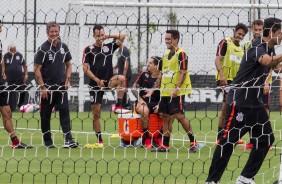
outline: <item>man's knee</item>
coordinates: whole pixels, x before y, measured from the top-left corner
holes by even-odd
[[[168,114],[164,114],[162,113],[161,112],[160,117],[163,119],[164,123],[168,123],[172,118],[172,116]]]
[[[101,108],[100,104],[94,104],[93,106],[92,104],[92,109],[93,115],[95,118],[99,118],[100,116]]]
[[[2,109],[2,117],[4,121],[10,120],[12,117],[12,115],[11,110],[9,106],[3,106]]]
[[[148,118],[149,110],[146,103],[145,102],[143,103],[138,103],[137,105],[137,109],[136,109],[139,115],[140,114],[143,116],[147,116]]]
[[[181,121],[185,120],[185,117],[183,113],[175,113],[174,115],[176,119],[180,122],[183,122]]]

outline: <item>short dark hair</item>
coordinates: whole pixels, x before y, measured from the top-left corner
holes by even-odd
[[[93,34],[95,34],[95,30],[99,30],[104,29],[102,25],[95,25],[93,28]]]
[[[160,65],[159,64],[162,60],[162,58],[158,56],[152,56],[151,59],[153,59],[153,63],[156,65]]]
[[[46,25],[46,32],[49,33],[50,28],[53,27],[58,27],[60,31],[60,27],[59,24],[55,21],[50,21],[52,22],[48,22]]]
[[[242,23],[238,23],[235,27],[235,32],[239,30],[240,29],[242,29],[246,35],[248,33],[248,29],[246,25]]]
[[[264,25],[263,36],[265,37],[269,36],[270,29],[273,32],[275,32],[280,29],[281,29],[281,19],[276,18],[272,17],[270,18],[268,18],[264,20]]]
[[[178,42],[180,38],[180,34],[178,30],[168,30],[165,32],[172,35],[172,38],[177,39],[178,39]]]
[[[260,19],[256,19],[258,20],[254,20],[252,23],[252,26],[257,25],[263,25],[265,23]]]

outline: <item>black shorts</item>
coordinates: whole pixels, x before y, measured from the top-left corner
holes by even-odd
[[[1,86],[0,84],[0,106],[4,106],[8,105],[8,92],[3,90],[7,90],[7,87],[2,84]]]
[[[172,115],[176,113],[180,113],[184,114],[184,101],[185,97],[184,95],[182,96],[178,96],[174,98],[168,97],[161,97],[161,99],[159,105],[159,113],[167,114]]]
[[[107,88],[108,86],[108,82],[104,82],[105,87],[101,88],[96,86],[95,87],[91,87],[91,85],[89,91],[90,97],[90,101],[92,105],[98,103],[98,104],[102,104],[103,94],[104,96],[104,90],[109,89]]]

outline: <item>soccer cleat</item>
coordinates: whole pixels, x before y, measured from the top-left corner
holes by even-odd
[[[84,148],[91,149],[96,148],[94,149],[99,148],[103,148],[104,147],[102,142],[99,143],[90,144],[86,144],[84,147]]]
[[[144,144],[144,148],[146,148],[151,149],[152,147],[151,141],[150,138],[145,138]]]
[[[197,142],[190,142],[190,146],[189,151],[191,153],[196,153],[197,151]]]
[[[240,175],[237,179],[236,182],[236,184],[255,184],[255,182],[253,178],[247,178],[243,176]]]
[[[197,147],[195,146],[190,146],[189,151],[189,153],[196,153],[197,151]]]
[[[130,142],[127,142],[122,139],[120,141],[120,145],[119,146],[123,148],[129,147],[130,146]]]
[[[154,137],[153,139],[153,143],[154,147],[160,147],[162,144],[162,137]]]
[[[50,145],[46,144],[45,143],[45,147],[48,148],[55,148],[57,147],[53,144],[48,144]]]
[[[51,139],[44,141],[44,146],[47,148],[55,148],[56,147],[53,143],[52,139]]]
[[[112,105],[112,109],[114,113],[119,114],[124,114],[129,113],[132,111],[127,109],[126,109],[121,106],[114,105],[113,107]]]
[[[64,148],[77,148],[78,147],[78,143],[74,141],[71,139],[69,140],[65,140],[63,147]]]
[[[249,144],[245,144],[247,145],[243,147],[246,149],[252,149],[253,145],[251,143],[247,143]]]
[[[161,145],[160,147],[152,149],[151,152],[170,152],[169,147],[170,146]]]
[[[240,139],[239,140],[237,143],[238,144],[244,144],[244,140]]]
[[[18,138],[17,141],[12,142],[12,148],[15,149],[28,149],[33,148],[33,146],[24,144],[23,142],[18,141]]]
[[[103,148],[104,147],[103,142],[104,141],[98,141],[98,143],[96,143],[97,147],[99,148]]]

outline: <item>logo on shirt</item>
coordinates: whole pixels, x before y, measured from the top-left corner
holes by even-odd
[[[102,48],[104,53],[110,52],[109,51],[109,47],[107,46],[103,46],[103,48]]]
[[[237,115],[236,119],[238,122],[242,122],[243,121],[244,115],[242,112],[238,112],[240,113],[237,113]]]
[[[6,63],[9,64],[10,62],[9,58],[8,60],[7,58]]]
[[[52,61],[53,61],[53,58],[52,53],[49,52],[48,55],[49,60]]]
[[[20,60],[20,56],[16,56],[16,60]]]
[[[90,102],[94,102],[94,96],[90,96]]]
[[[65,54],[65,52],[64,48],[61,48],[60,51],[61,54]]]

